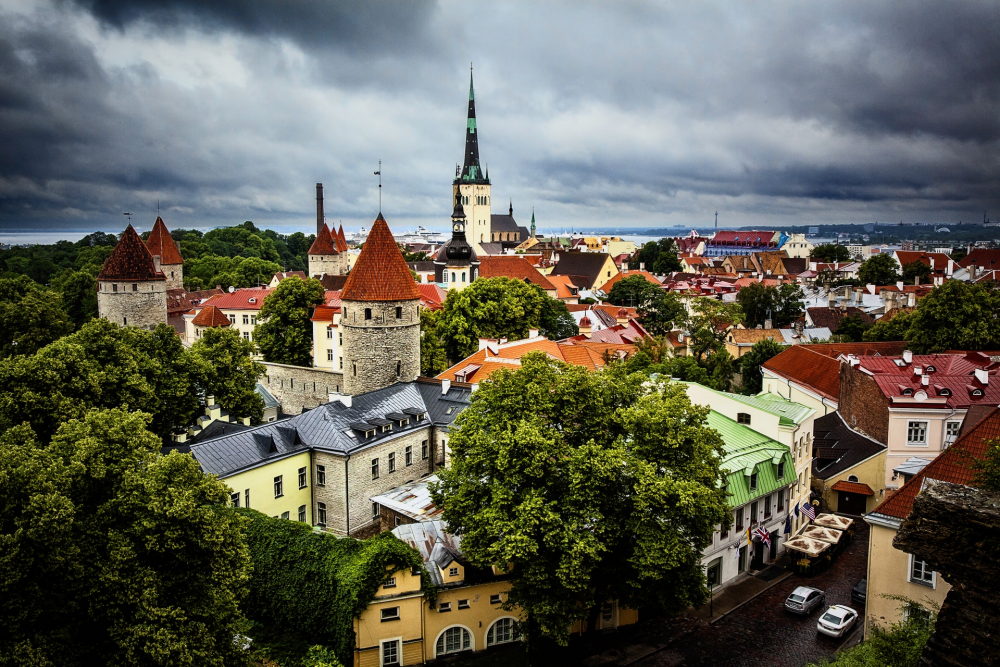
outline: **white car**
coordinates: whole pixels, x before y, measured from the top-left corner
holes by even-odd
[[[854,624],[858,617],[858,612],[849,607],[842,605],[832,605],[821,615],[817,623],[817,631],[832,637],[842,637]]]

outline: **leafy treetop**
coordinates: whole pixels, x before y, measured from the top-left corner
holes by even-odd
[[[831,243],[816,245],[810,254],[812,260],[828,263],[841,262],[845,262],[851,259],[850,253],[846,247],[841,245]]]
[[[872,256],[863,262],[858,270],[858,278],[864,284],[872,284],[878,286],[893,285],[900,280],[898,265],[891,255],[882,253]]]
[[[313,364],[313,335],[311,318],[314,308],[325,303],[325,290],[318,280],[311,278],[305,281],[295,275],[284,280],[266,297],[258,315],[258,322],[254,332],[254,340],[265,361],[308,367]]]

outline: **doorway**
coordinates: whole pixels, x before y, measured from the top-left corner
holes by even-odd
[[[855,515],[861,515],[865,513],[867,497],[861,494],[838,491],[838,504],[837,511],[840,513]]]

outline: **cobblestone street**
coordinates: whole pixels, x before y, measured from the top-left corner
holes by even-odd
[[[795,667],[833,657],[836,650],[846,640],[827,637],[816,632],[816,621],[822,610],[816,610],[808,617],[800,617],[786,612],[783,608],[784,600],[796,586],[805,585],[825,590],[828,604],[849,604],[864,615],[864,608],[851,603],[851,590],[858,581],[865,576],[868,546],[868,525],[858,518],[855,541],[828,570],[811,578],[792,575],[714,623],[698,622],[689,633],[677,639],[667,648],[629,663],[641,667],[700,667]],[[860,636],[860,621],[853,639]]]

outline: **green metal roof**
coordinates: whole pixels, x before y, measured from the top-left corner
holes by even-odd
[[[730,419],[714,411],[710,411],[707,418],[707,426],[717,431],[723,439],[725,452],[721,465],[728,473],[728,502],[731,508],[738,507],[789,485],[795,478],[795,468],[789,447]],[[750,489],[751,474],[757,473],[757,489]],[[780,462],[784,462],[783,478],[777,479],[777,469]]]
[[[814,408],[787,400],[777,395],[765,392],[751,396],[722,392],[700,385],[709,391],[719,395],[778,416],[780,425],[787,426],[792,426],[800,424],[817,411]]]

